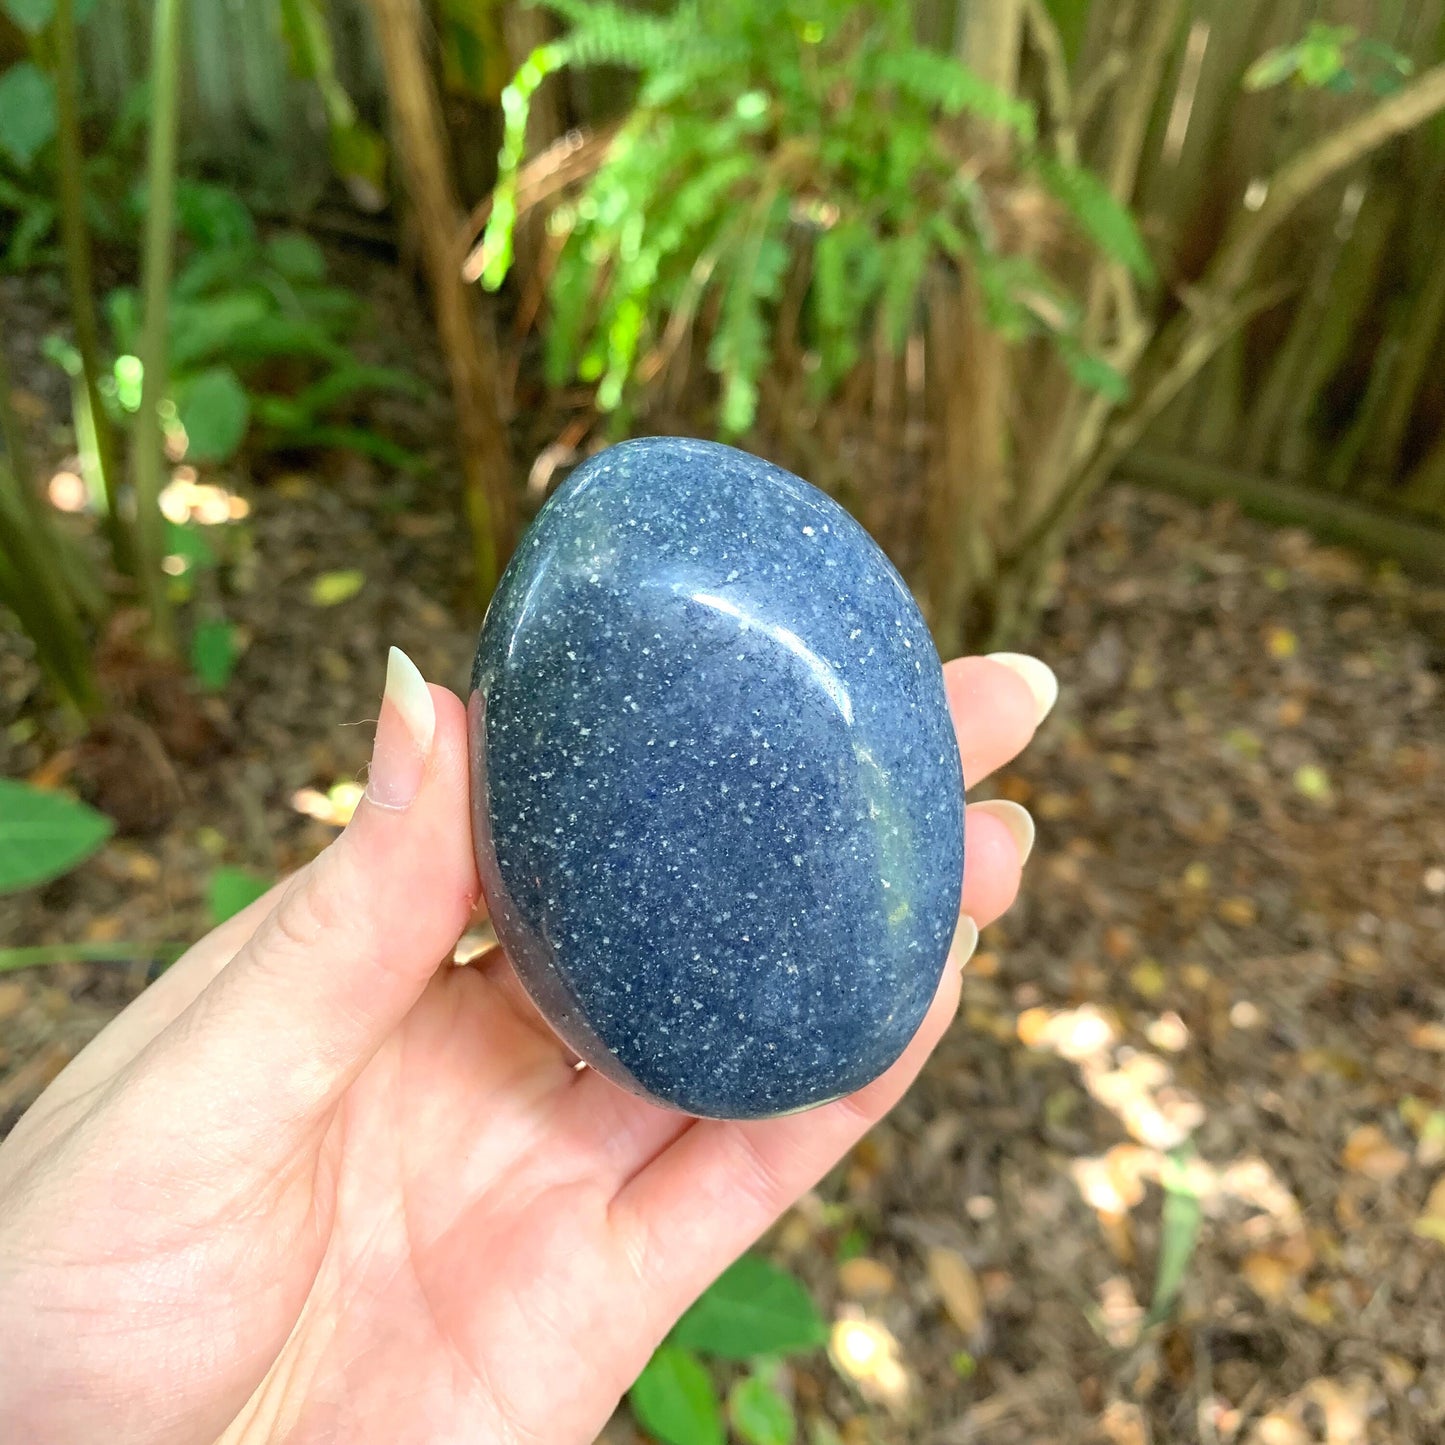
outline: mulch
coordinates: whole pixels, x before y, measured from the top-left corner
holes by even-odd
[[[1282,1445],[1436,1441],[1445,1433],[1445,1122],[1445,592],[1239,516],[1119,487],[1098,498],[1076,538],[1036,649],[1060,672],[1062,700],[1025,758],[987,789],[1029,805],[1040,828],[1022,899],[1007,920],[986,932],[955,1026],[906,1102],[772,1234],[766,1246],[805,1277],[835,1324],[832,1357],[795,1360],[782,1371],[812,1441]],[[75,874],[0,904],[0,944],[114,944],[118,960],[0,974],[0,1131],[155,971],[141,946],[193,940],[209,925],[208,880],[225,864],[277,875],[315,854],[336,828],[302,809],[362,776],[389,643],[405,647],[429,677],[463,689],[479,617],[457,572],[458,532],[442,403],[394,418],[437,463],[433,475],[401,481],[364,462],[277,461],[221,479],[253,506],[222,577],[224,606],[245,644],[234,680],[209,711],[209,745],[169,779],[162,826],[116,839]],[[66,781],[78,765],[21,638],[0,634],[0,772]],[[397,348],[443,390],[418,313],[386,293]],[[38,421],[64,397],[42,384],[26,394],[47,459],[60,461],[58,424]],[[352,569],[365,576],[354,597],[322,607],[311,592],[318,576]],[[1180,1279],[1177,1300],[1151,1316],[1162,1260]],[[541,421],[518,444],[531,456],[551,439]],[[623,1418],[607,1438],[637,1438]]]

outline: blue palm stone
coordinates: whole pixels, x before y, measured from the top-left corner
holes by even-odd
[[[882,551],[836,503],[797,477],[733,448],[686,439],[651,438],[612,447],[581,466],[540,512],[503,577],[481,630],[470,705],[476,850],[494,925],[524,985],[563,1041],[608,1078],[655,1101],[699,1115],[752,1119],[794,1111],[849,1093],[885,1071],[915,1032],[936,989],[958,914],[963,866],[963,781],[938,658],[917,606]]]

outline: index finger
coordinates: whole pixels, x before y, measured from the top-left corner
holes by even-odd
[[[1039,659],[1020,654],[1000,653],[988,656],[957,659],[943,666],[945,689],[959,745],[965,783],[970,788],[1020,754],[1055,701],[1059,685],[1051,669]]]

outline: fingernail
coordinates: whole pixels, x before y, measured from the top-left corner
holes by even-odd
[[[977,949],[979,938],[979,930],[975,921],[966,914],[962,914],[959,920],[950,950],[949,959],[961,970],[969,961]]]
[[[985,813],[995,818],[1005,826],[1014,840],[1020,855],[1020,865],[1026,862],[1033,848],[1036,832],[1034,820],[1025,808],[1015,802],[1004,800],[991,800],[970,805],[968,811]]]
[[[1009,668],[1022,678],[1034,696],[1036,708],[1035,724],[1041,723],[1055,705],[1059,692],[1058,678],[1051,668],[1041,660],[1030,655],[1006,652],[998,652],[987,655],[987,659]]]
[[[409,656],[394,646],[389,651],[385,685],[373,749],[366,794],[370,801],[384,808],[401,811],[409,806],[419,791],[435,731],[435,709],[428,685]]]

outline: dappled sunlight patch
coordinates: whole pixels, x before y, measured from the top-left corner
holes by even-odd
[[[177,526],[193,523],[204,526],[212,526],[242,520],[251,514],[250,502],[217,483],[199,481],[195,467],[179,466],[174,469],[170,480],[161,491],[159,502],[163,515]]]
[[[1105,1280],[1099,1287],[1097,1313],[1100,1332],[1110,1345],[1119,1349],[1127,1349],[1136,1343],[1145,1319],[1145,1309],[1136,1297],[1131,1283],[1121,1275],[1114,1275]]]
[[[1268,1412],[1255,1423],[1246,1437],[1246,1445],[1364,1445],[1371,1439],[1370,1422],[1381,1402],[1376,1384],[1362,1376],[1342,1382],[1323,1378],[1314,1379],[1279,1407]]]
[[[859,1305],[843,1305],[831,1330],[828,1347],[829,1358],[839,1373],[856,1387],[865,1400],[882,1406],[894,1413],[901,1413],[907,1408],[913,1393],[913,1380],[903,1360],[900,1342],[885,1324],[867,1315]]]
[[[76,472],[62,469],[55,472],[50,478],[46,488],[47,496],[52,506],[64,513],[78,513],[84,511],[88,504],[88,492],[84,481]]]
[[[298,813],[337,828],[344,827],[350,820],[364,794],[363,786],[353,781],[345,780],[334,783],[326,792],[310,787],[299,788],[291,796],[291,807]]]
[[[1029,1008],[1019,1015],[1016,1035],[1027,1047],[1047,1050],[1075,1063],[1104,1054],[1118,1038],[1118,1025],[1101,1009],[1088,1004],[1078,1009],[1055,1010],[1044,1007]]]

